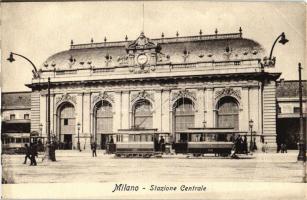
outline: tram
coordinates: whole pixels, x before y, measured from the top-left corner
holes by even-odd
[[[133,158],[144,158],[157,157],[161,157],[164,149],[169,140],[169,133],[165,133],[157,132],[157,129],[120,129],[116,137],[117,141],[115,145],[115,152],[116,157]],[[162,139],[163,143],[160,143]]]
[[[204,154],[214,154],[217,156],[222,156],[224,157],[229,156],[234,148],[235,138],[240,134],[244,135],[248,132],[240,132],[234,129],[230,128],[189,128],[188,130],[182,131],[176,133],[176,141],[173,145],[176,154],[180,153],[185,154],[191,154],[196,157],[200,156]]]

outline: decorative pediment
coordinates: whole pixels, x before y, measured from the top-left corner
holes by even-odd
[[[236,90],[232,88],[228,87],[226,88],[221,89],[223,90],[217,91],[216,91],[215,95],[215,99],[218,99],[225,96],[232,96],[238,99],[241,99],[241,94],[240,90]]]
[[[177,92],[174,92],[172,95],[172,101],[175,101],[180,98],[189,98],[193,101],[196,102],[196,96],[194,92],[191,92],[187,90],[181,90]]]
[[[138,100],[139,99],[148,99],[152,101],[153,103],[154,101],[154,99],[153,94],[151,94],[147,92],[144,90],[141,91],[137,93],[133,94],[132,95],[131,102],[134,102]]]
[[[76,104],[76,96],[70,96],[72,95],[65,93],[67,94],[63,94],[62,96],[56,98],[56,104],[59,104],[63,102],[71,102],[75,104]]]
[[[156,44],[144,35],[143,31],[138,38],[127,46],[127,50],[131,50],[144,49],[149,49],[156,48],[159,46]]]
[[[104,100],[108,101],[112,103],[114,103],[114,99],[113,95],[109,94],[105,91],[104,91],[102,92],[101,92],[97,95],[93,97],[93,105],[94,105],[98,102]]]

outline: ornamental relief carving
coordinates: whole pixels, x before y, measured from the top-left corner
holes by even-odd
[[[114,96],[112,94],[108,94],[106,91],[102,91],[104,92],[101,92],[97,95],[93,96],[93,99],[92,102],[94,106],[97,102],[104,100],[111,102],[109,103],[114,103]]]
[[[134,103],[136,100],[141,99],[147,99],[151,101],[152,102],[154,102],[154,95],[153,93],[149,93],[144,90],[141,91],[137,93],[132,94],[131,97],[131,103]]]
[[[191,92],[187,90],[181,90],[177,92],[173,92],[172,95],[172,99],[171,97],[172,102],[173,102],[180,98],[189,98],[194,102],[196,102],[197,98],[196,100],[196,96],[195,92]]]
[[[76,96],[71,96],[70,94],[66,93],[56,98],[56,104],[59,105],[61,103],[66,101],[71,102],[75,104],[76,104]]]
[[[220,97],[228,96],[232,96],[239,100],[241,99],[241,92],[240,90],[236,90],[232,88],[228,87],[224,88],[221,90],[216,91],[215,94],[215,98],[216,100],[222,98]]]

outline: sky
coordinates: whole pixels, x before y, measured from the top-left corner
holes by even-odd
[[[276,67],[272,71],[282,72],[281,78],[288,80],[298,79],[297,65],[300,61],[304,69],[305,53],[306,10],[304,3],[297,2],[287,3],[239,2],[235,3],[223,2],[180,1],[170,2],[154,1],[144,2],[144,19],[142,9],[143,2],[131,1],[111,2],[62,2],[2,3],[1,7],[1,79],[3,92],[16,91],[26,91],[30,89],[23,85],[32,82],[31,65],[21,58],[17,57],[15,62],[11,63],[6,60],[11,51],[28,57],[36,66],[40,66],[51,55],[69,48],[71,39],[75,44],[82,43],[89,43],[92,37],[95,42],[103,42],[104,36],[109,41],[123,41],[126,34],[130,40],[136,39],[144,28],[145,35],[150,38],[159,38],[163,32],[166,37],[175,37],[177,30],[180,36],[198,35],[200,28],[204,34],[213,34],[216,27],[220,33],[229,33],[238,32],[240,26],[243,30],[243,37],[252,39],[260,43],[268,54],[276,37],[284,31],[289,42],[285,45],[277,44],[273,54],[277,59]],[[303,78],[307,79],[304,71]]]

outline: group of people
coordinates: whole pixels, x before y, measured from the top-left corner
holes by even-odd
[[[235,145],[235,152],[238,153],[242,153],[246,154],[248,153],[248,149],[247,136],[243,136],[243,139],[241,135],[238,135],[235,139],[234,143]]]
[[[33,143],[31,143],[30,146],[27,144],[25,144],[25,159],[23,164],[26,164],[27,163],[27,159],[31,160],[30,161],[30,166],[35,166],[37,165],[36,158],[37,157],[38,157],[37,145]]]
[[[158,142],[158,140],[155,136],[154,141],[154,145],[155,151],[160,151],[165,152],[165,140],[163,136],[160,136],[160,140]]]
[[[278,152],[283,153],[287,153],[287,145],[283,143],[279,144],[277,146],[277,153],[280,153]]]

